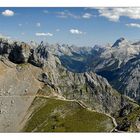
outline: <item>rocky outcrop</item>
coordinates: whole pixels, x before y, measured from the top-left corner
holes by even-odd
[[[139,55],[135,58],[130,60],[121,68],[116,71],[113,72],[113,75],[117,75],[113,77],[116,78],[111,81],[113,86],[119,91],[123,94],[137,101],[138,102],[140,102],[140,55]]]
[[[40,67],[44,67],[45,66],[45,62],[48,58],[49,56],[48,51],[45,50],[47,49],[44,45],[42,41],[41,44],[35,49],[31,49],[31,54],[29,58],[29,63],[30,63],[36,66]]]
[[[9,57],[8,57],[11,62],[12,60],[12,62],[20,64],[20,63],[24,63],[28,62],[28,61],[30,54],[30,47],[26,44],[22,42],[22,43],[17,44],[19,43],[14,43],[14,44],[9,54]]]
[[[120,131],[127,132],[140,132],[140,107],[135,108],[133,111],[132,111],[126,115],[120,116],[116,118],[118,126],[117,125],[117,129]]]
[[[113,47],[119,47],[122,43],[126,43],[128,41],[126,39],[122,37],[123,38],[119,38],[112,46]]]
[[[7,39],[0,38],[0,55],[7,57],[8,57],[8,56],[11,51],[12,47],[11,43],[12,45],[11,41],[10,44]]]
[[[30,46],[23,42],[8,42],[8,40],[2,39],[0,41],[0,52],[1,56],[8,58],[9,60],[13,62],[18,64],[28,62],[28,61],[30,54]]]

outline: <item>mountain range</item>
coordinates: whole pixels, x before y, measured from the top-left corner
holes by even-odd
[[[140,82],[139,84],[140,78],[140,42],[132,42],[128,41],[124,38],[120,38],[112,45],[100,46],[96,45],[92,48],[74,48],[73,46],[69,48],[70,47],[64,47],[57,46],[54,53],[59,57],[62,63],[65,67],[71,71],[76,72],[82,72],[93,71],[98,74],[106,78],[109,82],[116,90],[129,97],[139,102],[140,88]]]
[[[125,131],[135,132],[140,131],[140,109],[139,105],[140,101],[140,41],[134,42],[128,41],[122,37],[113,44],[108,44],[104,46],[96,45],[92,47],[83,47],[55,44],[52,45],[47,43],[42,42],[38,44],[34,42],[26,43],[3,38],[0,39],[0,116],[0,124],[1,122],[0,131],[3,132],[127,132]]]

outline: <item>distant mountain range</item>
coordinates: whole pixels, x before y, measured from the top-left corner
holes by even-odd
[[[65,67],[71,71],[76,72],[82,72],[93,71],[102,76],[105,77],[114,88],[123,94],[132,98],[139,102],[140,96],[140,42],[132,42],[128,41],[124,38],[120,38],[112,45],[100,46],[96,45],[93,47],[89,48],[83,47],[69,46],[65,45],[61,46],[57,44],[58,45],[52,46],[47,46],[52,53],[58,56],[60,60],[64,67]]]
[[[53,45],[41,43],[39,44],[32,42],[28,44],[23,42],[12,41],[8,39],[2,38],[0,40],[0,117],[0,132],[17,132],[21,131],[30,132],[87,132],[102,132],[129,131],[133,132],[140,131],[139,122],[140,109],[139,105],[140,101],[140,42],[130,42],[123,38],[118,39],[113,45],[108,44],[104,46],[95,45],[94,47],[81,47],[55,44]],[[83,125],[79,123],[83,121]]]

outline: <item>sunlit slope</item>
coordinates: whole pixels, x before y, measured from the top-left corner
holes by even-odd
[[[112,121],[112,119],[105,115],[96,112],[90,111],[84,108],[76,102],[74,101],[66,101],[57,99],[53,99],[41,97],[36,97],[36,98],[31,106],[29,111],[31,114],[24,128],[23,129],[24,132],[70,132],[109,132],[114,127]]]

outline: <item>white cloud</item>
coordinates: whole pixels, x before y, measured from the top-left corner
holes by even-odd
[[[61,29],[56,29],[56,32],[59,32],[60,30]]]
[[[22,31],[21,35],[25,35],[24,31],[23,33]]]
[[[89,13],[86,13],[81,16],[86,19],[90,19],[93,15]]]
[[[4,16],[14,16],[15,13],[11,10],[8,10],[8,9],[2,12],[3,17]]]
[[[34,34],[37,36],[53,36],[53,34],[51,33],[47,33],[39,32]]]
[[[48,10],[44,10],[43,13],[48,14],[50,12]]]
[[[118,20],[119,22],[120,17],[124,16],[125,17],[129,17],[131,19],[140,19],[140,8],[98,8],[99,15],[107,18],[111,21],[117,22]]]
[[[66,18],[70,17],[75,19],[79,19],[82,18],[78,15],[76,15],[72,13],[67,10],[64,11],[55,13],[57,14],[57,17],[62,18]]]
[[[39,23],[36,23],[36,26],[39,27],[41,26],[41,23],[37,22]]]
[[[77,29],[71,29],[69,30],[71,34],[83,34],[83,32]]]
[[[20,27],[23,25],[21,23],[17,25]]]
[[[73,13],[69,12],[71,11],[65,10],[64,11],[58,12],[56,12],[57,17],[62,18],[70,18],[68,17],[75,19],[82,19],[82,18],[86,19],[90,19],[91,17],[95,17],[95,15],[93,15],[90,13],[78,14],[80,15]]]
[[[57,13],[57,17],[62,18],[67,18],[69,16],[64,12],[57,12],[56,15]]]
[[[126,24],[126,26],[131,27],[135,27],[140,28],[140,24],[136,23],[128,23],[130,24]]]

